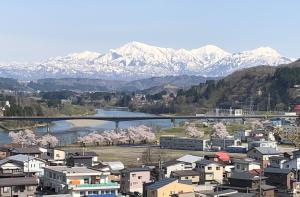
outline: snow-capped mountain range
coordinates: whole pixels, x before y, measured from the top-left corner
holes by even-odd
[[[103,54],[88,51],[51,58],[39,62],[0,64],[0,77],[9,77],[26,80],[46,78],[61,78],[65,77],[70,78],[95,78],[127,80],[151,77],[156,76],[179,75],[198,75],[214,77],[224,76],[240,69],[261,65],[268,65],[275,66],[281,64],[289,63],[293,60],[283,56],[273,49],[268,47],[261,47],[253,50],[236,53],[231,54],[213,45],[208,45],[192,50],[165,48],[153,46],[137,42],[130,42],[119,48],[115,49]]]

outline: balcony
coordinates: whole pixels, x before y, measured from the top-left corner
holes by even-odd
[[[120,187],[118,183],[110,182],[106,182],[106,183],[90,184],[84,184],[72,185],[73,190],[80,190],[97,189],[119,189]]]

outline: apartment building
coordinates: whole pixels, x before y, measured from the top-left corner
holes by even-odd
[[[95,196],[107,195],[112,196],[117,196],[120,187],[119,184],[109,181],[109,177],[110,173],[108,172],[103,172],[85,167],[78,167],[56,166],[46,166],[45,169],[45,173],[43,181],[43,188],[53,190],[57,193],[64,194],[71,194],[72,197]]]
[[[197,150],[202,151],[207,149],[207,140],[200,139],[194,138],[181,137],[177,137],[173,135],[164,135],[160,137],[160,146],[161,148],[172,149],[192,150]]]

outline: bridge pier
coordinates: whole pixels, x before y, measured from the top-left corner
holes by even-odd
[[[46,133],[49,134],[50,134],[50,131],[49,122],[46,122]]]
[[[119,121],[115,121],[115,130],[118,131],[119,129]]]
[[[171,120],[171,122],[174,128],[176,127],[176,121],[173,117]]]

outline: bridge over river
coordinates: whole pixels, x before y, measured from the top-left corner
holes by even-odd
[[[230,119],[242,119],[242,120],[254,118],[266,119],[277,118],[299,118],[299,115],[248,115],[234,116],[230,115],[224,116],[212,116],[208,115],[194,116],[159,116],[153,115],[149,116],[50,116],[4,116],[0,117],[0,121],[14,120],[15,121],[29,121],[48,122],[64,120],[94,120],[111,121],[115,122],[116,126],[117,129],[118,127],[119,122],[127,121],[146,120],[170,120],[174,125],[176,120],[204,120],[217,119],[221,120]]]

